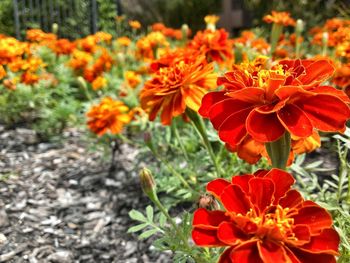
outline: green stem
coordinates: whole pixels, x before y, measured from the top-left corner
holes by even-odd
[[[186,151],[181,139],[179,133],[176,122],[176,120],[173,120],[172,127],[171,125],[174,134],[176,138],[176,139],[178,142],[182,152],[186,160],[189,162],[189,158]]]
[[[205,146],[206,147],[210,157],[211,158],[217,173],[217,177],[221,177],[221,173],[215,156],[211,145],[207,135],[205,125],[202,118],[195,112],[194,111],[187,108],[186,111],[187,116],[189,117],[194,125],[195,128],[202,138]]]
[[[273,24],[270,37],[270,41],[271,47],[270,52],[271,56],[273,56],[276,49],[279,38],[282,33],[283,29],[283,25],[278,24],[274,23]]]
[[[281,169],[285,170],[286,168],[288,158],[290,153],[291,145],[291,140],[289,132],[286,131],[278,140],[271,142],[266,143],[265,146],[268,154],[271,160],[272,166],[272,167]]]

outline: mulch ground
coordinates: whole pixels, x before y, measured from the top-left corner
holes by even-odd
[[[36,135],[32,130],[21,128],[13,130],[6,130],[0,125],[0,262],[57,262],[61,263],[78,262],[123,262],[127,263],[146,262],[170,262],[170,254],[156,252],[151,245],[151,241],[139,241],[135,235],[127,234],[127,229],[135,223],[128,217],[128,213],[132,208],[143,210],[149,202],[144,196],[139,186],[137,171],[134,162],[137,151],[128,145],[121,145],[122,153],[117,156],[118,168],[113,177],[108,177],[108,163],[103,162],[102,154],[98,152],[92,152],[88,150],[88,144],[84,142],[82,134],[77,130],[69,130],[64,133],[64,139],[59,143],[44,143],[39,141]]]

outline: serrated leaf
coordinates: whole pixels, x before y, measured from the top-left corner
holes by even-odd
[[[148,225],[147,223],[144,223],[137,225],[129,228],[127,232],[130,233],[138,232],[139,231],[148,226]]]
[[[165,215],[161,213],[159,217],[159,225],[162,229],[164,227],[167,220],[166,216]]]
[[[140,212],[136,210],[135,211],[134,209],[129,212],[129,217],[137,221],[146,222],[147,222],[147,220],[145,216]]]
[[[154,228],[155,229],[151,229],[144,232],[139,236],[140,239],[144,239],[148,238],[158,232],[158,230]]]
[[[149,222],[153,222],[153,213],[154,215],[153,207],[150,205],[146,207],[146,212],[147,218]]]

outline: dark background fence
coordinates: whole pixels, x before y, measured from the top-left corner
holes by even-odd
[[[96,33],[99,29],[99,13],[98,6],[103,1],[93,0],[13,0],[13,9],[15,33],[17,38],[23,38],[26,30],[30,28],[40,28],[47,32],[51,32],[53,23],[59,24],[59,37],[75,38],[76,37]],[[120,4],[120,0],[113,0],[108,2],[104,1],[109,7],[110,19],[113,21],[114,16],[119,15],[121,11]]]

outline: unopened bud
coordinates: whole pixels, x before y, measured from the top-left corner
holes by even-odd
[[[85,79],[83,77],[79,76],[78,76],[77,80],[80,87],[85,90],[87,89],[87,85]]]
[[[329,37],[328,32],[323,32],[322,37],[322,44],[323,46],[327,46],[328,44],[328,39]]]
[[[216,25],[211,23],[208,23],[206,28],[211,31],[213,32],[216,31]]]
[[[189,31],[189,28],[187,24],[183,24],[181,28],[182,33],[182,37],[183,39],[187,39],[187,38],[189,34],[188,35]]]
[[[140,181],[143,192],[153,201],[156,197],[157,199],[156,192],[156,184],[152,174],[150,170],[146,168],[143,168],[140,172]]]
[[[117,62],[119,62],[121,64],[125,63],[125,56],[122,52],[118,52],[116,58],[117,58]]]
[[[295,27],[296,33],[300,33],[299,34],[303,31],[304,27],[304,23],[303,20],[299,19],[297,19],[296,24],[296,29]]]
[[[154,152],[154,148],[153,146],[151,134],[149,132],[145,132],[144,135],[144,141],[147,147],[153,152]]]
[[[57,23],[53,23],[52,26],[52,33],[57,35],[59,27]]]

